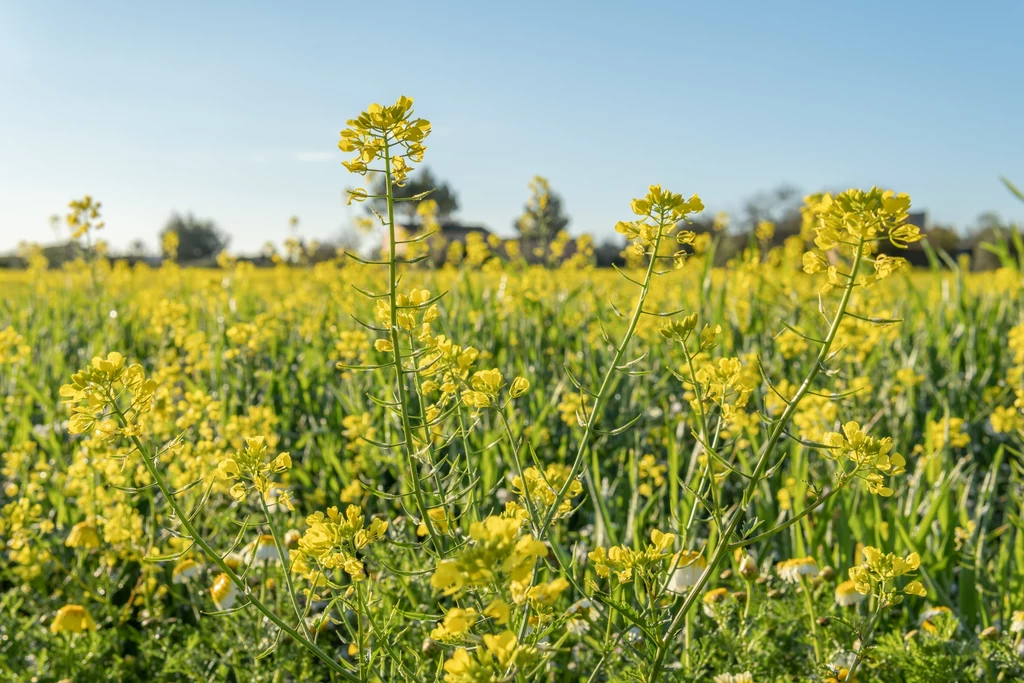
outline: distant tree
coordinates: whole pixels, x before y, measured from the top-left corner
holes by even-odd
[[[596,263],[598,267],[609,267],[612,265],[624,265],[625,259],[622,255],[624,245],[621,241],[605,238],[595,250]]]
[[[410,198],[432,190],[428,197],[437,203],[437,216],[439,220],[446,221],[458,210],[459,206],[457,195],[450,185],[437,179],[428,167],[422,167],[411,174],[403,187],[394,187],[393,191],[396,199]],[[405,201],[394,204],[399,215],[399,220],[406,226],[418,225],[419,220],[417,209],[422,199],[413,201]],[[368,201],[372,208],[382,215],[386,214],[386,199],[373,199]],[[382,195],[386,193],[383,177],[379,175],[373,186],[371,194]]]
[[[167,233],[175,233],[178,239],[177,254],[177,262],[185,262],[213,258],[227,246],[229,239],[215,224],[212,220],[196,218],[193,214],[181,215],[174,212],[159,235],[162,243]]]
[[[1003,262],[1004,257],[1014,261],[1021,257],[1016,246],[1015,233],[1019,236],[1020,230],[1016,225],[1004,221],[997,212],[989,211],[978,216],[975,227],[970,230],[970,235],[966,243],[973,248],[974,269],[987,270],[1008,264]]]
[[[346,226],[342,226],[339,230],[334,241],[337,248],[355,252],[358,251],[363,241],[363,236],[351,227]]]
[[[954,228],[948,226],[936,225],[924,233],[928,242],[933,248],[944,251],[948,253],[954,252],[961,244],[962,238]]]
[[[767,192],[760,192],[743,201],[742,209],[736,225],[741,233],[748,234],[756,230],[759,224],[766,221],[774,224],[774,241],[779,244],[788,236],[799,233],[801,221],[800,212],[802,197],[798,189],[788,184],[782,184]]]
[[[551,190],[548,180],[541,176],[535,176],[529,183],[530,196],[524,208],[524,212],[513,224],[522,239],[545,245],[570,224],[570,218],[563,211],[561,197]]]
[[[1007,225],[1003,221],[999,214],[993,211],[986,211],[979,215],[976,220],[976,226],[975,231],[979,233],[987,231],[992,232],[1007,229]]]
[[[128,255],[137,258],[143,258],[146,254],[146,245],[144,241],[140,239],[136,239],[130,244]]]

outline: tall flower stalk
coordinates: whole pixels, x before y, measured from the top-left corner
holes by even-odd
[[[197,529],[192,522],[205,500],[193,511],[185,510],[177,498],[189,488],[172,490],[159,466],[158,459],[140,437],[143,432],[143,416],[150,411],[157,386],[155,380],[147,379],[140,365],[126,366],[124,356],[115,352],[105,358],[95,357],[90,367],[75,374],[72,383],[61,387],[61,395],[72,408],[72,417],[69,421],[69,431],[74,434],[92,432],[103,434],[108,439],[127,438],[134,447],[153,482],[166,501],[183,531],[181,535],[188,544],[184,552],[196,546],[215,564],[250,605],[278,628],[320,659],[335,673],[347,681],[358,682],[357,678],[311,639],[294,602],[299,628],[291,625],[274,612]],[[127,402],[128,408],[122,408],[122,401]],[[266,490],[259,492],[262,497]]]
[[[422,241],[426,236],[400,240],[395,218],[394,186],[403,184],[414,163],[421,161],[426,149],[422,143],[430,133],[430,121],[412,118],[412,99],[402,97],[392,106],[372,105],[357,118],[348,121],[348,128],[342,131],[339,147],[343,152],[357,152],[357,157],[343,163],[349,171],[360,175],[382,174],[384,195],[369,195],[365,189],[349,190],[349,203],[374,199],[385,200],[386,216],[376,215],[388,230],[388,260],[375,262],[352,256],[364,264],[386,266],[388,271],[388,291],[383,294],[373,294],[360,290],[365,296],[378,300],[378,318],[387,323],[387,328],[367,325],[370,329],[387,335],[375,343],[376,350],[390,354],[391,360],[385,365],[367,369],[392,367],[395,375],[395,401],[383,404],[397,416],[401,426],[401,452],[418,514],[435,550],[440,553],[444,546],[429,512],[431,508],[421,479],[420,466],[433,449],[422,406],[414,406],[408,384],[410,373],[416,380],[420,367],[403,350],[406,335],[412,332],[411,320],[414,313],[428,310],[436,300],[411,300],[399,293],[399,265],[422,261],[426,255],[411,259],[399,257],[399,247]],[[418,420],[422,439],[418,446],[413,420]],[[387,299],[387,311],[381,311],[379,304]],[[383,168],[370,166],[376,162],[383,163]],[[391,449],[397,444],[381,445]],[[423,199],[424,194],[410,199]]]
[[[540,527],[539,536],[544,536],[572,483],[583,469],[584,461],[603,408],[610,394],[615,373],[629,373],[632,362],[622,362],[642,316],[646,315],[661,316],[661,313],[646,311],[645,306],[654,276],[664,271],[657,268],[667,260],[681,263],[685,252],[679,251],[668,257],[662,254],[662,242],[675,233],[679,244],[692,242],[693,233],[685,230],[676,233],[681,223],[688,222],[688,217],[703,210],[703,205],[696,193],[689,200],[653,184],[644,198],[634,199],[631,206],[637,220],[618,222],[615,230],[632,241],[630,248],[635,256],[648,258],[643,279],[638,281],[623,271],[618,271],[626,280],[638,287],[638,296],[625,331],[618,344],[613,344],[615,351],[612,361],[605,370],[596,393],[591,394],[573,379],[578,389],[593,398],[593,404],[588,409],[586,401],[577,417],[584,429],[579,441],[569,476],[559,490]],[[595,455],[591,464],[590,492],[607,534],[611,537],[614,533],[600,490],[600,464]],[[625,431],[634,421],[608,432],[615,433]]]
[[[819,348],[810,367],[793,396],[785,398],[786,406],[781,415],[770,425],[768,438],[761,449],[755,467],[749,476],[742,498],[724,529],[706,567],[670,621],[651,664],[650,681],[657,681],[662,671],[665,658],[691,609],[708,581],[731,550],[744,545],[738,533],[754,503],[755,494],[776,454],[776,449],[803,398],[813,390],[814,383],[830,359],[834,342],[846,316],[861,317],[850,310],[854,290],[886,277],[902,264],[903,260],[878,255],[873,258],[874,243],[886,239],[899,247],[920,238],[919,229],[905,223],[910,204],[909,197],[873,189],[868,192],[851,190],[834,198],[826,194],[814,208],[818,218],[815,240],[818,249],[807,252],[803,257],[804,270],[810,273],[827,273],[827,279],[818,296],[823,297],[837,288],[841,293],[824,338],[804,337]],[[874,263],[874,277],[864,277],[861,271],[866,259]],[[841,270],[839,254],[850,257],[848,271]],[[837,252],[837,263],[830,262],[823,252]],[[821,505],[826,498],[822,497],[809,506],[807,512]],[[880,318],[866,318],[879,324],[897,322]],[[781,526],[757,537],[765,538],[781,530]],[[881,475],[873,472],[868,477]]]

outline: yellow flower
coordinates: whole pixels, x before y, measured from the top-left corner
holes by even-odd
[[[454,560],[442,560],[436,567],[431,579],[431,584],[435,589],[444,590],[446,595],[451,594],[459,590],[465,585],[466,581],[460,568],[458,563]]]
[[[466,634],[475,623],[479,614],[472,608],[463,609],[459,608],[452,608],[447,613],[441,624],[431,631],[430,638],[446,642],[457,639]]]
[[[790,583],[799,583],[803,577],[812,578],[816,577],[820,571],[814,558],[808,557],[793,558],[776,564],[776,572],[782,579]]]
[[[483,637],[484,643],[488,650],[495,656],[502,667],[506,667],[510,665],[513,659],[518,643],[517,636],[511,631],[507,630],[496,636],[487,633]]]
[[[867,598],[865,594],[857,590],[855,582],[851,580],[840,582],[836,587],[835,592],[835,601],[838,605],[846,607],[854,605],[861,602]]]
[[[542,471],[534,467],[525,468],[522,477],[514,476],[510,483],[511,491],[520,497],[522,506],[527,509],[531,506],[544,515],[557,498],[557,494],[565,484],[571,473],[571,466],[553,462]],[[554,519],[565,517],[572,512],[572,499],[582,493],[583,485],[578,479],[573,479],[566,490],[566,494],[558,506]]]
[[[276,473],[281,473],[289,469],[292,464],[290,453],[284,452],[274,458],[271,464],[271,469]]]
[[[473,659],[465,648],[457,648],[450,659],[445,662],[443,667],[446,675],[444,680],[449,683],[469,683],[475,679],[471,678],[478,664]]]
[[[31,347],[23,343],[25,339],[12,328],[9,326],[0,331],[0,365],[13,365],[27,360],[31,353]]]
[[[101,202],[95,200],[89,195],[85,195],[81,200],[72,200],[68,205],[70,210],[66,217],[67,223],[72,232],[72,239],[76,240],[90,232],[102,229],[105,225],[100,216]]]
[[[935,448],[941,448],[947,445],[953,448],[963,448],[970,444],[971,439],[965,430],[965,421],[961,418],[952,417],[942,420],[930,421],[927,427],[928,438]]]
[[[1017,633],[1024,632],[1024,610],[1015,610],[1012,614],[1010,632],[1013,633]]]
[[[327,509],[326,514],[318,511],[307,517],[306,521],[309,527],[299,541],[299,549],[302,554],[315,560],[326,569],[342,568],[355,581],[365,579],[364,566],[356,557],[356,553],[371,544],[383,539],[388,527],[388,522],[382,519],[374,519],[368,526],[364,526],[364,516],[360,507],[350,504],[343,516],[336,506]]]
[[[227,574],[221,573],[215,579],[211,587],[210,592],[211,597],[217,609],[221,610],[230,609],[234,604],[238,594],[238,590],[234,583]]]
[[[664,533],[657,529],[653,529],[650,535],[652,545],[656,548],[659,553],[665,551],[673,545],[675,540],[675,534],[669,533]]]
[[[518,398],[527,392],[530,387],[530,381],[524,377],[516,377],[511,384],[509,391],[509,395],[513,398]]]
[[[524,582],[530,577],[537,559],[547,556],[547,545],[534,539],[531,534],[518,535],[523,521],[521,517],[503,517],[491,515],[482,522],[476,522],[471,525],[469,534],[472,542],[463,547],[458,556],[439,561],[431,580],[431,586],[449,596],[468,586],[485,586],[495,577],[506,577],[512,581]]]
[[[172,582],[176,584],[182,584],[187,583],[201,573],[202,567],[198,562],[192,559],[185,559],[176,565],[172,571]]]
[[[513,597],[518,605],[525,601],[536,607],[551,607],[570,585],[566,579],[559,577],[550,582],[538,584],[528,588],[514,582],[512,586]]]
[[[891,438],[876,439],[867,435],[860,427],[859,423],[852,421],[843,425],[842,433],[829,432],[824,435],[823,442],[830,449],[828,457],[833,459],[845,456],[858,466],[858,471],[863,477],[871,493],[885,497],[893,495],[893,489],[885,485],[886,477],[905,473],[906,460],[901,454],[892,451],[893,443]]]
[[[84,521],[74,525],[65,541],[65,546],[73,548],[97,548],[100,544],[100,539],[95,527],[90,523]]]
[[[484,610],[483,615],[492,619],[499,625],[505,625],[508,621],[511,614],[510,605],[502,599],[495,599]]]
[[[358,117],[347,122],[348,127],[340,133],[339,149],[344,152],[356,152],[355,157],[342,163],[351,173],[366,174],[369,170],[369,165],[375,161],[389,158],[394,182],[399,185],[403,184],[411,168],[409,162],[421,162],[426,148],[421,144],[429,134],[431,127],[429,122],[423,119],[412,119],[412,99],[402,96],[391,106],[372,104]],[[359,201],[366,198],[366,191],[361,189],[349,191],[350,200]],[[405,151],[403,156],[398,150]]]
[[[892,584],[899,577],[907,575],[917,570],[920,565],[920,556],[915,552],[905,557],[901,557],[892,553],[884,553],[874,547],[866,546],[863,550],[864,561],[861,565],[853,567],[849,570],[849,576],[856,590],[865,595],[873,592],[881,598],[883,605],[893,605],[898,604],[903,600]],[[902,592],[909,595],[924,596],[926,592],[922,584],[917,580],[907,583]]]
[[[435,532],[446,535],[449,531],[449,525],[446,508],[441,507],[436,507],[428,510],[427,514],[430,518]],[[427,536],[429,532],[426,523],[422,522],[417,526],[417,535],[421,537]]]
[[[88,612],[83,606],[72,604],[68,604],[58,610],[50,627],[50,632],[55,633],[65,632],[72,633],[80,633],[97,629],[97,625]]]
[[[1009,434],[1024,429],[1024,413],[1014,407],[995,407],[990,416],[990,421],[994,432],[1002,434]]]

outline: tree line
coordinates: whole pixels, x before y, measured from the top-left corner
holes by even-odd
[[[781,185],[769,191],[745,198],[737,212],[728,216],[728,230],[721,230],[722,213],[717,216],[707,213],[697,218],[689,228],[696,232],[724,232],[715,257],[722,265],[741,251],[762,225],[771,224],[771,236],[762,242],[776,247],[801,231],[803,195],[791,185]],[[940,253],[954,259],[970,256],[973,269],[987,269],[999,266],[1000,258],[987,245],[1002,241],[1017,249],[1012,236],[1020,230],[992,211],[980,214],[973,225],[962,231],[944,224],[919,225],[928,239],[898,253],[914,265],[923,266],[934,260],[934,253]],[[168,256],[182,264],[215,265],[217,256],[230,246],[230,236],[211,219],[198,217],[192,213],[173,213],[158,234],[161,245],[166,245],[170,234],[176,237],[174,254],[152,255],[141,240],[136,240],[128,250],[111,256],[135,261],[142,260],[157,261]],[[396,221],[412,234],[422,229],[426,214],[421,209],[424,202],[431,202],[431,223],[445,232],[464,235],[466,230],[487,230],[479,226],[466,225],[456,217],[460,205],[457,192],[448,182],[438,178],[430,168],[423,168],[402,186],[394,188],[398,211]],[[570,227],[571,221],[561,197],[543,176],[535,176],[528,184],[529,195],[521,213],[510,226],[518,239],[534,248],[544,248]],[[334,258],[340,249],[356,249],[360,241],[353,228],[343,228],[335,238],[324,243],[313,243],[293,235],[285,244],[302,250],[308,263]],[[72,239],[43,247],[43,254],[53,266],[82,255],[83,247]],[[616,236],[606,238],[594,248],[598,265],[609,265],[619,260],[620,239]],[[385,212],[384,199],[370,199],[365,204],[363,224],[373,225],[372,215]],[[0,257],[0,267],[18,267],[25,260],[14,255]],[[266,249],[263,254],[250,260],[272,262],[274,258]],[[382,195],[386,189],[378,183],[369,194]],[[1018,189],[1004,180],[1011,192],[1020,196]],[[298,218],[289,221],[293,231],[298,226]],[[924,223],[924,215],[911,216]]]

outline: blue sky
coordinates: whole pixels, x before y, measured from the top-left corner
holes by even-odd
[[[787,182],[805,191],[877,184],[908,193],[933,219],[963,227],[987,209],[1024,223],[1024,208],[997,181],[1002,173],[1024,184],[1024,2],[696,3],[588,2],[246,3],[0,2],[0,251],[27,240],[52,240],[47,218],[63,211],[68,200],[89,192],[104,202],[108,228],[103,236],[119,247],[139,237],[155,248],[157,233],[173,209],[212,218],[233,237],[232,249],[246,252],[286,236],[288,216],[299,215],[305,237],[329,238],[352,220],[340,193],[350,180],[335,144],[345,121],[375,101],[390,103],[401,93],[415,98],[417,114],[434,122],[426,161],[460,193],[462,219],[507,232],[525,200],[530,176],[546,174],[572,217],[571,231],[610,235],[615,222],[628,215],[628,201],[654,182],[686,194],[698,192],[711,210],[736,210],[745,196]]]

